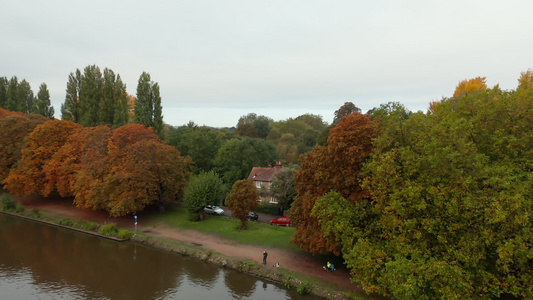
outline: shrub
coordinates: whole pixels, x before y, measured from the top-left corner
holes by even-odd
[[[24,212],[25,209],[23,205],[19,202],[17,202],[15,206],[15,211],[16,213],[20,213]]]
[[[15,210],[16,206],[16,203],[9,195],[5,194],[1,197],[2,210],[7,211]]]
[[[265,202],[261,202],[256,208],[256,211],[262,213],[273,215],[279,215],[279,211],[277,207],[277,206],[269,204],[270,203]]]
[[[107,236],[117,236],[119,231],[119,229],[117,225],[115,224],[108,224],[104,225],[99,229],[98,233]]]
[[[72,226],[74,222],[70,219],[63,219],[59,221],[58,224],[65,226],[72,227]]]
[[[118,238],[123,239],[129,239],[134,235],[128,230],[123,229],[118,232]]]
[[[33,208],[30,213],[30,217],[38,219],[41,217],[40,211],[37,208]]]
[[[308,283],[306,282],[297,287],[297,292],[302,295],[310,294],[312,291],[311,285]]]
[[[76,228],[88,231],[94,231],[98,226],[98,224],[96,223],[84,220],[78,220],[74,222],[72,226]]]

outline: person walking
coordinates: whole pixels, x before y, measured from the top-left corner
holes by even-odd
[[[266,250],[265,250],[263,254],[263,265],[266,265],[267,259],[268,254]]]

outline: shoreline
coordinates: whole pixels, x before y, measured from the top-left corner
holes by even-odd
[[[365,295],[360,295],[356,298],[348,296],[351,291],[340,291],[325,287],[314,285],[305,280],[299,279],[283,273],[292,272],[284,268],[274,269],[266,268],[262,265],[246,259],[240,259],[227,256],[196,245],[189,245],[182,241],[170,238],[153,236],[148,233],[142,232],[138,233],[129,239],[124,239],[103,235],[95,231],[90,231],[60,224],[25,215],[21,213],[16,213],[0,210],[0,213],[40,223],[80,232],[112,240],[118,242],[123,242],[128,241],[156,248],[218,265],[219,267],[232,269],[255,277],[269,280],[280,284],[289,289],[295,289],[303,292],[300,294],[312,294],[325,299],[337,300],[344,299],[366,299]],[[306,274],[296,273],[300,277],[306,277]],[[320,282],[324,285],[328,285],[330,283],[324,282]],[[41,210],[50,213],[55,213],[45,210]]]

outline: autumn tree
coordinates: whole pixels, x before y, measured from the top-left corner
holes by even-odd
[[[533,207],[528,199],[533,198],[531,177],[532,163],[529,146],[533,139],[530,122],[533,101],[523,99],[519,91],[505,92],[496,87],[441,100],[431,114],[415,113],[398,123],[398,109],[388,111],[390,115],[381,115],[380,132],[372,159],[365,164],[363,185],[373,202],[353,202],[340,193],[332,191],[319,198],[312,212],[326,235],[339,244],[353,281],[360,282],[366,291],[379,293],[400,299],[491,299],[503,296],[532,297],[529,283],[533,278],[530,258]]]
[[[5,188],[13,194],[18,195],[26,195],[39,194],[44,189],[45,181],[45,175],[43,168],[51,159],[54,154],[60,149],[69,137],[71,132],[77,128],[82,126],[69,121],[51,120],[37,126],[33,132],[27,138],[26,143],[22,149],[22,157],[18,166],[14,169],[12,169],[5,181]]]
[[[486,81],[486,77],[477,77],[475,78],[461,81],[457,86],[453,95],[453,97],[459,97],[469,92],[480,91],[485,91],[487,88]]]
[[[152,81],[149,73],[143,71],[138,81],[137,94],[134,111],[135,119],[135,123],[144,125],[148,127],[153,127],[155,132],[159,135],[161,135],[163,127],[163,119],[160,92],[158,83]]]
[[[369,195],[360,185],[360,175],[362,166],[373,150],[372,140],[377,136],[376,122],[371,120],[369,116],[358,113],[353,113],[342,118],[337,126],[331,130],[328,140],[328,146],[317,146],[311,151],[302,156],[300,169],[295,172],[296,188],[298,195],[291,207],[291,220],[298,226],[291,241],[303,249],[313,253],[335,253],[339,255],[340,247],[333,238],[324,235],[316,218],[311,216],[312,209],[317,200],[330,190],[336,190],[351,202],[361,202],[368,201]]]
[[[214,171],[212,171],[205,173],[201,173],[192,177],[187,186],[184,196],[184,202],[189,212],[189,219],[192,221],[204,220],[204,207],[209,204],[214,205],[219,205],[224,197],[224,189],[222,180],[219,177]]]
[[[247,214],[250,211],[254,211],[258,204],[258,199],[259,195],[253,181],[246,179],[242,179],[234,183],[231,190],[226,199],[226,203],[228,207],[232,212],[232,217],[238,218],[241,222],[240,230],[245,230],[247,227],[247,223],[248,219]]]
[[[13,167],[18,163],[22,156],[21,149],[27,136],[34,130],[36,126],[47,121],[47,119],[41,116],[32,114],[27,115],[8,112],[0,108],[0,186],[2,186],[4,181]]]

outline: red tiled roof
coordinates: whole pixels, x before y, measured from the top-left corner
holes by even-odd
[[[253,167],[248,177],[248,179],[256,181],[270,182],[274,179],[275,174],[284,168],[281,164],[281,162],[276,162],[276,166],[270,167]]]

